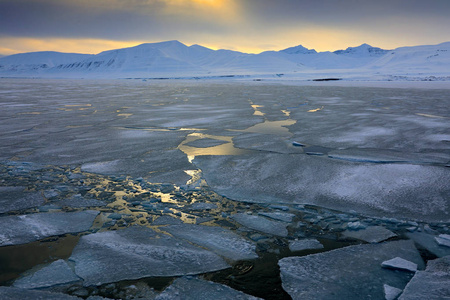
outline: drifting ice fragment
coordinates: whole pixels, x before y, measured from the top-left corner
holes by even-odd
[[[357,231],[347,230],[341,233],[346,237],[347,237],[365,241],[371,243],[378,243],[393,237],[397,236],[396,234],[385,228],[381,226],[371,226],[373,227],[369,227],[366,229]]]
[[[382,262],[392,257],[401,256],[416,263],[421,267],[424,265],[422,260],[412,241],[395,241],[378,244],[369,244],[350,246],[326,252],[299,257],[289,257],[281,259],[279,263],[283,288],[294,300],[301,299],[384,299],[383,285],[387,283],[400,288],[404,287],[411,278],[411,273],[405,272],[392,272],[380,267]]]
[[[12,216],[0,217],[0,228],[2,228],[0,235],[0,246],[23,244],[42,239],[47,237],[59,235],[67,233],[76,233],[86,231],[92,226],[94,220],[99,213],[98,211],[83,211],[79,212],[67,212],[45,213],[40,213],[28,215]]]
[[[48,287],[63,284],[75,282],[81,280],[72,270],[64,260],[60,259],[41,269],[31,274],[18,279],[14,282],[13,286],[19,288],[32,289]]]
[[[6,300],[11,300],[15,299],[28,300],[44,299],[47,300],[80,300],[80,298],[60,293],[55,293],[44,291],[39,291],[23,289],[12,287],[0,286],[0,298]]]
[[[386,284],[384,284],[384,288],[385,298],[387,300],[393,300],[397,299],[397,298],[402,292],[402,290],[388,285]]]
[[[243,299],[252,300],[261,299],[233,289],[225,285],[194,278],[187,278],[183,277],[175,280],[169,287],[156,297],[156,300],[186,299],[218,300],[216,299],[225,300],[245,300]]]
[[[232,216],[234,220],[244,226],[255,230],[274,235],[286,237],[289,234],[286,228],[287,224],[286,223],[282,223],[275,221],[269,220],[263,217],[245,214],[243,213],[239,213]]]
[[[407,285],[399,299],[402,300],[420,300],[425,299],[429,300],[448,299],[450,294],[450,256],[444,257],[429,261],[425,271],[418,271]]]
[[[231,231],[222,228],[189,224],[184,224],[182,225],[174,225],[162,228],[161,229],[168,232],[177,238],[181,238],[206,248],[218,254],[234,261],[241,260],[245,260],[259,258],[255,251],[256,247],[253,243],[236,234]]]
[[[290,251],[294,252],[295,251],[300,251],[310,249],[320,249],[324,248],[323,246],[318,240],[314,239],[307,239],[303,240],[289,241],[289,247]]]
[[[417,270],[417,264],[414,263],[410,261],[404,259],[400,257],[395,257],[395,258],[382,262],[382,267],[393,269],[405,270],[406,271],[416,272]]]
[[[221,258],[213,253],[167,235],[159,234],[146,227],[133,226],[122,230],[97,233],[83,236],[73,251],[70,260],[75,262],[75,273],[84,279],[84,286],[97,285],[125,280],[147,277],[155,277],[192,275],[225,269],[230,266]]]

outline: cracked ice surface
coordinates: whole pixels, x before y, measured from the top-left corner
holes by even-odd
[[[22,277],[18,279],[14,282],[13,286],[18,288],[31,289],[41,288],[80,281],[80,278],[77,276],[75,274],[69,266],[64,260],[61,259],[54,262],[49,265],[42,268],[31,274]]]
[[[189,224],[184,224],[182,225],[173,225],[162,228],[162,230],[166,231],[178,238],[182,238],[208,249],[218,254],[234,261],[241,260],[245,260],[259,258],[255,251],[256,245],[231,231],[222,228]]]
[[[96,217],[99,213],[98,211],[83,211],[79,212],[66,212],[42,213],[27,215],[12,216],[0,217],[0,228],[2,228],[0,235],[0,246],[6,246],[10,245],[23,244],[42,239],[47,237],[59,235],[67,233],[76,233],[86,231],[91,227]]]
[[[37,192],[24,192],[25,188],[20,186],[10,187],[6,186],[4,187],[0,187],[0,213],[23,209],[36,207],[42,205],[45,201],[41,193]]]
[[[350,163],[338,160],[332,160],[322,157],[314,157],[303,155],[284,155],[261,153],[254,153],[250,156],[238,156],[218,157],[203,156],[195,158],[194,163],[201,168],[209,185],[219,193],[233,199],[249,202],[264,203],[287,203],[310,204],[343,211],[355,210],[360,213],[383,217],[384,216],[410,218],[427,221],[450,221],[450,205],[448,201],[450,174],[446,168],[435,166],[400,164],[384,164]]]
[[[156,298],[156,300],[165,300],[176,299],[181,297],[184,299],[210,299],[233,300],[235,299],[240,300],[254,300],[261,299],[233,289],[225,285],[195,278],[189,278],[183,277],[177,279],[159,295]]]
[[[205,250],[178,239],[173,238],[167,235],[158,234],[149,228],[135,226],[117,231],[109,231],[83,236],[73,251],[70,260],[75,262],[75,273],[83,279],[85,286],[96,285],[130,279],[137,279],[145,277],[155,277],[189,275],[204,273],[228,268],[229,266],[222,258],[210,251]]]
[[[369,298],[384,299],[384,283],[402,289],[408,282],[412,274],[407,272],[400,273],[382,268],[380,263],[395,256],[401,256],[416,263],[422,268],[424,264],[412,241],[395,241],[379,244],[370,244],[345,247],[327,252],[299,257],[291,257],[283,258],[279,262],[283,287],[294,299],[365,299]]]

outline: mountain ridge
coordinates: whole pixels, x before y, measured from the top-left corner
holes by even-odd
[[[386,50],[366,44],[332,52],[318,52],[300,45],[277,51],[267,51],[256,54],[252,54],[223,49],[215,50],[196,44],[188,46],[176,40],[153,43],[145,43],[131,47],[104,51],[94,55],[90,54],[66,53],[50,51],[32,52],[0,57],[0,77],[13,77],[18,76],[29,77],[96,78],[116,78],[206,76],[223,75],[247,75],[313,72],[324,70],[330,70],[335,73],[339,71],[348,73],[357,70],[371,72],[379,70],[400,72],[404,70],[411,72],[425,71],[443,73],[450,68],[450,42],[446,42],[436,45],[429,45],[402,47],[391,50]]]

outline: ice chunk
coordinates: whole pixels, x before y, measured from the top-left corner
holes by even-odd
[[[195,278],[182,277],[177,279],[159,295],[156,298],[156,300],[188,299],[217,300],[230,300],[241,299],[256,300],[261,298],[255,297],[233,289],[225,285],[204,280]]]
[[[258,214],[272,219],[281,221],[289,223],[292,222],[292,221],[295,216],[295,215],[290,213],[276,212],[261,212]]]
[[[169,216],[160,216],[162,217],[158,217],[153,223],[152,221],[152,225],[176,225],[183,224],[183,222],[179,219]]]
[[[441,246],[443,246],[450,247],[450,239],[440,237],[442,236],[441,234],[439,237],[435,237],[436,242]]]
[[[184,224],[182,225],[171,225],[161,229],[168,232],[172,235],[178,238],[182,238],[212,251],[233,261],[259,258],[255,251],[256,247],[254,244],[233,232],[219,227],[215,227],[189,224]]]
[[[404,271],[416,272],[417,270],[417,264],[399,257],[395,257],[395,258],[385,261],[383,261],[381,265],[386,268],[393,269],[406,270]]]
[[[0,217],[0,228],[2,228],[0,235],[0,246],[23,244],[38,240],[47,237],[59,235],[67,233],[76,233],[88,230],[92,225],[94,220],[99,213],[98,211],[83,211],[79,212],[66,212],[42,213],[27,215]]]
[[[0,213],[36,207],[41,205],[45,203],[45,200],[41,192],[25,192],[25,187],[21,186],[2,186],[0,189]]]
[[[238,213],[234,215],[233,214],[232,219],[244,226],[255,230],[274,235],[286,237],[288,234],[287,228],[287,224],[267,219],[263,217],[253,215],[249,215],[244,213]]]
[[[51,264],[36,271],[35,272],[31,271],[31,274],[25,276],[18,279],[14,282],[13,286],[18,288],[33,289],[40,288],[49,287],[62,284],[72,283],[81,280],[72,270],[64,260],[60,259],[52,263]]]
[[[444,257],[429,261],[426,270],[416,272],[412,280],[408,283],[399,299],[402,300],[419,300],[426,299],[431,300],[450,299],[450,256]]]
[[[58,205],[70,207],[74,208],[93,207],[98,207],[105,206],[108,204],[105,202],[100,200],[87,198],[84,197],[80,194],[76,194],[70,198],[57,202]]]
[[[387,300],[393,300],[397,299],[397,298],[402,292],[402,290],[391,286],[386,284],[384,284],[384,288],[385,298]]]
[[[410,233],[406,233],[406,236],[411,239],[415,241],[417,244],[426,249],[438,257],[442,257],[450,255],[450,248],[441,246],[436,242],[435,237],[436,236],[423,232],[416,232],[418,231]]]
[[[371,243],[378,243],[393,237],[397,236],[396,234],[385,228],[381,226],[372,226],[365,229],[357,231],[347,230],[341,233],[346,237],[347,237],[365,241]]]
[[[209,203],[197,202],[191,205],[186,207],[187,208],[190,210],[207,210],[216,209],[219,207],[215,204],[213,203]]]
[[[304,240],[300,240],[290,241],[289,243],[289,247],[290,251],[294,252],[295,251],[299,251],[311,249],[320,249],[324,248],[323,246],[318,240],[314,239],[306,239]]]
[[[52,300],[80,300],[80,298],[60,293],[56,293],[44,291],[31,290],[23,289],[12,287],[0,286],[0,298],[6,300],[20,299],[21,300],[35,300],[39,299]]]
[[[212,252],[199,248],[181,240],[176,239],[167,235],[159,234],[149,228],[137,226],[133,226],[122,230],[97,233],[83,236],[73,251],[70,260],[75,262],[75,273],[84,279],[84,286],[97,285],[117,281],[157,276],[157,277],[191,275],[215,271],[230,267],[224,260]]]
[[[281,259],[279,263],[283,287],[294,300],[301,299],[384,299],[383,285],[387,284],[398,287],[404,287],[411,278],[411,273],[405,272],[396,272],[388,271],[380,267],[381,262],[392,257],[401,256],[414,262],[423,267],[423,262],[412,241],[395,241],[378,244],[369,244],[350,246],[326,252],[299,257],[289,257]]]

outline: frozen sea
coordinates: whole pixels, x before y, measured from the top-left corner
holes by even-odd
[[[414,275],[382,269],[381,262],[406,253],[423,271],[427,262],[450,255],[450,247],[446,246],[450,230],[450,89],[449,84],[418,82],[317,82],[229,80],[83,80],[0,79],[0,225],[0,296],[17,297],[43,289],[57,298],[62,293],[85,298],[96,295],[113,298],[146,297],[150,299],[180,293],[197,298],[193,287],[214,288],[225,298],[295,299],[303,295],[352,299],[385,297],[386,285],[402,291]],[[302,279],[309,265],[319,259],[351,256],[355,252],[361,264],[376,271],[366,274],[361,282],[351,276],[353,266],[347,263],[349,278],[332,281],[341,266],[313,270],[326,293],[311,288],[311,278]],[[389,244],[401,242],[402,246],[391,253]]]

